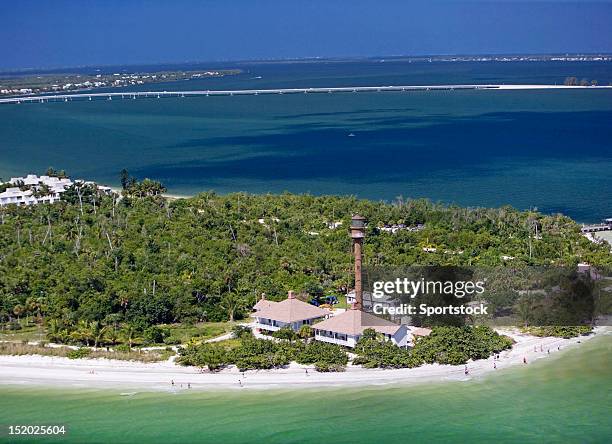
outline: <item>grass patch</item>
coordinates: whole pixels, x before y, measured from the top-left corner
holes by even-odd
[[[74,349],[67,347],[48,347],[37,345],[33,345],[13,343],[0,343],[0,355],[10,355],[14,356],[37,355],[46,356],[67,357],[72,359],[87,358],[93,359],[97,358],[123,360],[124,361],[137,361],[146,363],[164,361],[175,353],[169,350],[141,351],[113,351],[93,350],[86,348]]]
[[[0,329],[0,341],[38,341],[45,340],[46,338],[45,330],[42,326],[29,324],[24,321],[20,322],[21,328],[17,330]]]
[[[536,326],[532,327],[523,327],[519,330],[525,333],[540,337],[561,337],[566,339],[579,336],[585,336],[591,334],[593,329],[589,326]]]
[[[178,324],[163,325],[159,327],[170,329],[170,335],[167,343],[178,344],[188,343],[193,337],[198,341],[204,341],[230,332],[233,327],[239,323],[235,322],[207,322],[192,325]]]

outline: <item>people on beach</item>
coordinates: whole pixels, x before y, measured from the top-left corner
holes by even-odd
[[[494,362],[493,367],[495,370],[497,368],[496,363],[497,362]]]
[[[464,372],[465,375],[468,375],[469,373],[469,371],[467,365],[465,365]]]
[[[550,349],[549,350],[548,348],[547,353],[550,354]]]
[[[191,389],[191,385],[189,382],[187,386],[188,386],[188,389]]]
[[[175,386],[175,383],[173,379],[171,381],[171,385],[174,386]]]
[[[526,364],[527,364],[527,360],[525,356],[523,359],[523,363]]]

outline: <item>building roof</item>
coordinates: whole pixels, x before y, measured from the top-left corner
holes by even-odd
[[[350,309],[345,312],[316,324],[312,326],[316,330],[323,330],[350,335],[361,335],[365,329],[371,328],[380,333],[393,335],[399,330],[401,326],[392,322],[369,313],[354,309]]]
[[[4,192],[0,193],[0,197],[15,197],[24,196],[22,197],[30,196],[33,194],[31,190],[22,191],[19,187],[8,187]]]
[[[262,298],[253,306],[253,310],[258,311],[259,311],[272,305],[277,304],[277,302],[269,300]]]
[[[254,317],[270,319],[286,323],[290,323],[310,319],[320,318],[331,314],[330,311],[323,309],[301,301],[295,298],[290,291],[289,298],[280,302],[275,302],[260,309],[252,315]]]
[[[409,330],[412,335],[415,336],[428,336],[431,334],[432,330],[428,328],[416,327],[411,327]]]

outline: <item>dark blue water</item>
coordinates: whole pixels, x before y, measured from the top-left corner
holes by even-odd
[[[173,193],[192,193],[209,189],[221,191],[333,193],[388,200],[397,196],[420,197],[471,206],[499,206],[509,204],[522,209],[535,207],[547,213],[561,212],[584,222],[612,216],[612,90],[567,90],[563,91],[464,91],[181,98],[30,104],[0,107],[0,177],[43,170],[50,165],[68,170],[72,175],[118,184],[118,171],[125,167],[138,176],[162,180]],[[612,64],[544,62],[502,63],[393,63],[377,62],[266,64],[240,65],[245,71],[240,76],[165,84],[156,89],[204,89],[270,87],[460,83],[560,83],[568,75],[599,80],[600,84],[612,81]]]

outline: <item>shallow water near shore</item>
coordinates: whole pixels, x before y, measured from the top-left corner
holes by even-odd
[[[573,442],[590,443],[607,442],[612,433],[609,413],[612,409],[612,334],[602,335],[552,357],[468,381],[417,385],[390,384],[378,387],[354,388],[259,390],[162,393],[140,392],[123,393],[118,390],[66,390],[0,386],[0,424],[66,424],[69,433],[63,438],[47,438],[47,442],[112,442],[116,443],[157,442],[261,442],[269,443],[306,442],[398,442]],[[0,436],[0,442],[7,442],[7,436]]]

